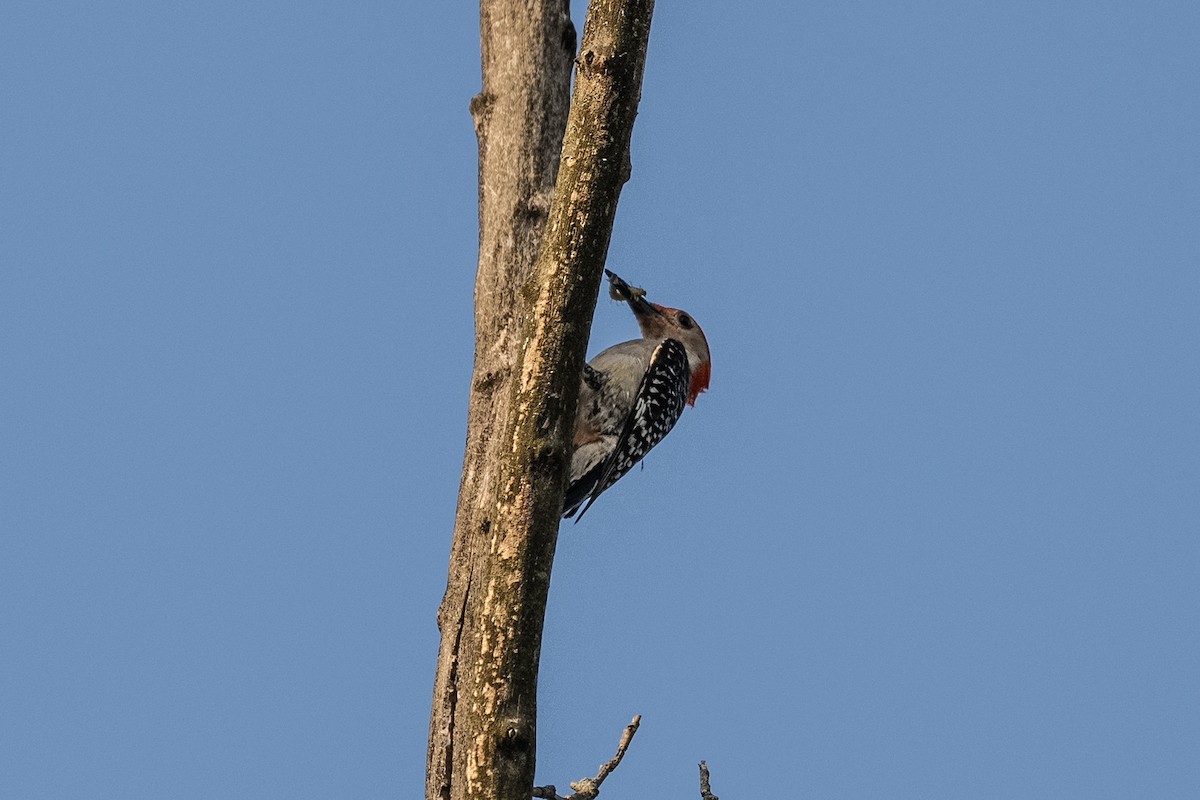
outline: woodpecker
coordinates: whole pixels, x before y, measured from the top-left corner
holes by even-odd
[[[601,352],[584,367],[580,389],[569,485],[565,497],[563,517],[582,516],[596,499],[632,468],[669,433],[681,415],[685,404],[693,406],[698,395],[709,387],[711,365],[709,346],[702,330],[687,312],[647,302],[644,290],[631,286],[611,271],[604,270],[610,282],[610,296],[628,304],[641,328],[642,338],[617,344]]]

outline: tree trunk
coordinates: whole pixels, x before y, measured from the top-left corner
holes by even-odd
[[[483,0],[481,7],[483,90],[470,104],[479,143],[480,251],[475,293],[476,355],[469,402],[467,441],[446,593],[438,617],[442,638],[434,689],[427,771],[426,800],[516,800],[530,797],[535,759],[537,673],[543,620],[569,458],[579,379],[620,186],[628,173],[628,144],[639,96],[653,0],[592,0],[568,123],[569,80],[575,41],[567,0]]]

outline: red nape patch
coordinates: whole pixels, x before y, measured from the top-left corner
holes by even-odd
[[[711,363],[705,363],[698,367],[691,377],[688,400],[688,405],[694,406],[697,396],[708,389],[711,372]]]

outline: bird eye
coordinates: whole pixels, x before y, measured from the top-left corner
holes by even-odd
[[[690,329],[694,326],[694,322],[690,316],[686,313],[682,312],[678,316],[678,322],[681,327],[685,329]]]

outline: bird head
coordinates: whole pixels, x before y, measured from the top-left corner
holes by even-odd
[[[610,282],[610,294],[613,298],[628,303],[635,316],[644,337],[659,340],[670,338],[679,341],[687,351],[691,378],[687,401],[692,406],[699,394],[708,389],[711,373],[711,355],[705,334],[693,317],[685,311],[652,303],[646,300],[644,290],[631,286],[610,270],[605,270]]]

